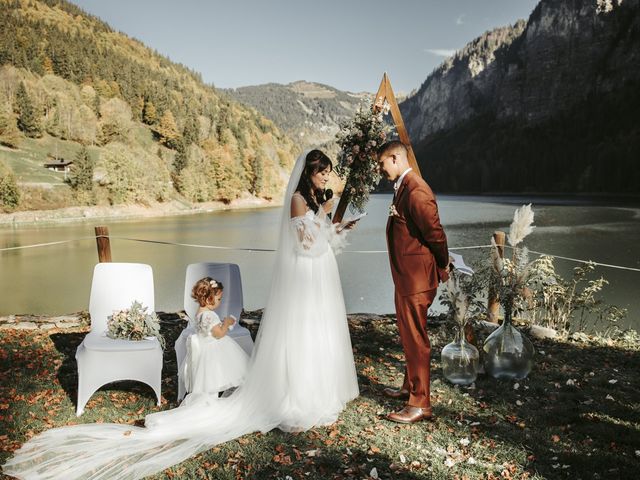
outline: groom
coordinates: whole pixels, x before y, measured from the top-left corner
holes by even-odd
[[[446,236],[440,221],[435,197],[427,183],[409,165],[407,148],[401,141],[390,141],[378,148],[378,163],[381,173],[394,184],[395,195],[390,210],[386,231],[390,265],[395,288],[395,303],[398,328],[406,360],[406,364],[403,385],[399,390],[388,388],[383,393],[392,398],[408,401],[403,409],[387,415],[387,419],[401,423],[412,423],[432,417],[430,398],[430,343],[426,327],[427,311],[435,297],[439,281],[446,281],[448,277],[447,269],[449,261]]]

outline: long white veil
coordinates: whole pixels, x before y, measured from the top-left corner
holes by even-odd
[[[119,424],[85,424],[48,430],[26,442],[3,467],[4,473],[20,478],[47,479],[59,478],[136,479],[161,471],[215,445],[254,431],[267,431],[279,427],[285,430],[306,429],[324,422],[335,420],[335,416],[319,413],[295,411],[295,392],[291,392],[288,365],[295,360],[287,350],[293,340],[287,331],[294,328],[290,306],[298,294],[292,273],[297,266],[290,217],[291,200],[304,168],[307,151],[296,160],[284,198],[280,228],[280,235],[271,288],[244,384],[227,398],[207,397],[187,398],[179,408],[148,415],[145,420],[145,428]],[[357,395],[357,383],[355,389],[350,385],[349,398],[344,398],[333,409],[339,412],[346,402]],[[344,304],[338,278],[336,305]],[[356,378],[354,369],[344,374]],[[351,349],[346,330],[347,347]],[[322,380],[312,379],[316,384]],[[338,317],[344,311],[338,310]]]

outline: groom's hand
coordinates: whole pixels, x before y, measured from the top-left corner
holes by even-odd
[[[445,283],[448,281],[449,277],[449,265],[445,268],[443,268],[437,267],[438,277],[439,277],[439,281]]]

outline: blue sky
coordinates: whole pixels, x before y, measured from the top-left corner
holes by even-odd
[[[108,23],[111,27],[139,40],[160,53],[201,73],[204,80],[222,89],[273,82],[288,83],[298,80],[315,81],[353,92],[376,90],[384,71],[388,72],[394,91],[406,93],[418,87],[446,56],[488,30],[513,23],[520,18],[527,18],[539,0],[245,0],[71,0],[77,5]]]

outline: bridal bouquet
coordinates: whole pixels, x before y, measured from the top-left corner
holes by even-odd
[[[339,149],[338,160],[335,170],[338,175],[346,180],[344,193],[348,195],[352,211],[363,212],[371,191],[377,186],[380,180],[380,175],[377,164],[377,148],[384,143],[387,137],[387,129],[383,119],[384,114],[388,111],[388,106],[374,105],[369,101],[361,104],[352,120],[342,124],[340,129],[336,136]]]
[[[155,313],[147,313],[147,308],[137,301],[133,301],[131,308],[114,312],[108,319],[107,326],[107,336],[114,339],[122,339],[139,341],[147,337],[156,337],[164,350],[165,342],[163,337],[160,333],[159,319]]]

